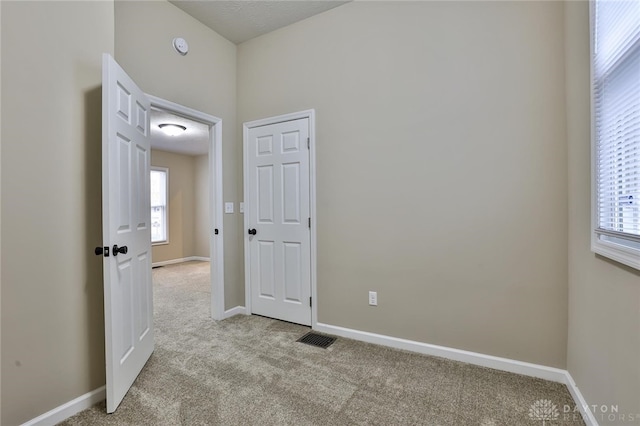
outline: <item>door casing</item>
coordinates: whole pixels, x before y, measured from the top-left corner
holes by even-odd
[[[222,119],[155,96],[145,95],[150,99],[151,107],[161,109],[208,125],[210,129],[209,134],[209,222],[211,227],[209,231],[211,280],[211,317],[215,320],[224,320],[224,249],[223,210],[222,137]],[[214,235],[214,229],[218,229],[218,234]]]
[[[316,144],[315,129],[315,109],[302,111],[243,123],[243,185],[245,197],[248,193],[249,180],[248,175],[248,137],[249,129],[283,122],[307,118],[309,122],[309,137],[310,141],[309,152],[309,177],[311,229],[310,248],[311,256],[310,269],[311,295],[312,299],[311,310],[311,327],[316,329],[317,319],[317,274],[316,195],[316,153],[315,148]],[[245,302],[246,314],[250,316],[252,312],[251,305],[251,279],[249,249],[249,240],[247,232],[249,228],[249,217],[245,213],[243,234],[244,238]],[[245,198],[245,211],[248,211],[250,200]]]

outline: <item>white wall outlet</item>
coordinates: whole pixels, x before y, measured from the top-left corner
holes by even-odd
[[[240,202],[239,205],[239,211],[240,213],[244,213],[244,202]]]
[[[373,291],[369,291],[369,305],[373,306],[377,306],[377,292]]]
[[[225,205],[225,213],[229,214],[230,213],[234,213],[234,203],[232,202],[226,202]]]

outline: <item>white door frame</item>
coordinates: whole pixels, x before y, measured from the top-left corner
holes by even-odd
[[[215,320],[222,320],[224,316],[224,256],[223,207],[222,140],[222,119],[190,108],[176,103],[147,94],[153,108],[160,109],[209,125],[209,214],[211,230],[209,230],[211,279],[211,317]],[[214,229],[218,229],[218,235],[214,234]]]
[[[310,241],[311,257],[311,295],[312,299],[311,314],[311,327],[315,330],[317,322],[317,264],[316,213],[316,157],[315,148],[316,144],[315,131],[315,109],[302,111],[243,123],[243,166],[244,196],[248,195],[248,134],[250,129],[282,122],[307,118],[309,122],[309,131],[310,145],[309,149],[310,197],[311,237]],[[252,314],[251,301],[251,294],[249,240],[247,231],[249,227],[249,217],[245,213],[243,230],[244,240],[245,286],[245,306],[247,315]],[[251,201],[245,198],[245,212],[249,210],[249,205]]]

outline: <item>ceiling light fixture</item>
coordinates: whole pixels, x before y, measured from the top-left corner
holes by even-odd
[[[185,130],[186,132],[186,127],[181,125],[175,124],[163,123],[165,124],[159,124],[158,127],[166,134],[170,136],[176,136],[182,134]]]

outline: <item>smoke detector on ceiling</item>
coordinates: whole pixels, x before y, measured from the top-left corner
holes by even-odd
[[[188,52],[189,49],[187,41],[185,39],[178,37],[177,37],[173,39],[173,46],[174,48],[180,55],[185,56]]]

